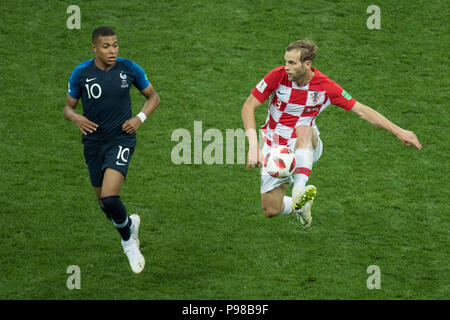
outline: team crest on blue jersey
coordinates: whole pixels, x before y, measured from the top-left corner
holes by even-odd
[[[127,88],[129,86],[127,81],[126,78],[127,80],[127,75],[122,72],[124,71],[121,71],[119,75],[122,80],[120,81],[122,81],[121,86],[121,88]]]

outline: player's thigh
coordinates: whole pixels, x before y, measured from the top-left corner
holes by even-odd
[[[101,200],[101,194],[102,188],[100,187],[93,187],[94,192],[98,200]]]
[[[131,159],[134,152],[134,147],[129,147],[121,143],[117,143],[110,146],[105,154],[102,170],[103,170],[103,179],[101,187],[101,197],[116,195],[120,195],[120,191],[124,181],[126,178]]]
[[[283,183],[277,187],[267,192],[261,194],[261,205],[266,215],[274,215],[278,214],[281,210],[283,205],[283,200],[287,189],[290,183]]]
[[[108,168],[106,168],[104,172],[103,181],[101,189],[101,198],[120,195],[120,193],[123,183],[125,179],[124,175],[120,172],[114,169]]]
[[[295,129],[297,137],[295,148],[296,149],[308,149],[313,150],[317,147],[318,143],[318,135],[316,131],[312,126],[301,125],[295,128]]]

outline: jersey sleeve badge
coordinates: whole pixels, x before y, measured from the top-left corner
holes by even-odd
[[[260,93],[263,93],[267,86],[267,84],[264,80],[263,78],[257,85],[256,88]]]
[[[350,101],[352,98],[352,97],[349,93],[344,90],[342,92],[342,96],[346,99]]]

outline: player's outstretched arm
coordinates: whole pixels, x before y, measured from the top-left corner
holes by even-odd
[[[420,150],[422,147],[417,137],[414,132],[403,129],[393,123],[386,118],[382,115],[373,109],[358,102],[357,101],[351,110],[353,112],[363,119],[376,126],[384,129],[391,132],[403,143],[408,146],[413,145]]]
[[[76,106],[78,103],[78,99],[74,99],[68,94],[63,112],[63,117],[69,121],[74,122],[82,133],[86,135],[95,131],[99,126],[82,115],[78,114],[75,110]]]
[[[254,114],[256,108],[262,105],[251,93],[242,107],[242,118],[245,132],[249,142],[249,149],[246,168],[249,169],[249,167],[262,167],[262,157],[261,152],[259,148],[256,129],[256,124]]]
[[[144,120],[153,113],[153,112],[158,106],[160,102],[160,98],[158,94],[150,83],[144,90],[141,90],[141,94],[145,96],[147,99],[140,113],[140,114],[144,113],[144,117],[136,116],[124,122],[122,126],[122,130],[129,134],[136,132]]]

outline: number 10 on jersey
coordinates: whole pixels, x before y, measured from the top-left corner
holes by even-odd
[[[85,84],[86,89],[88,96],[88,97],[90,100],[92,96],[94,99],[98,99],[101,96],[102,92],[101,86],[97,83],[94,83],[89,86],[89,84]],[[95,91],[94,89],[95,87]]]

